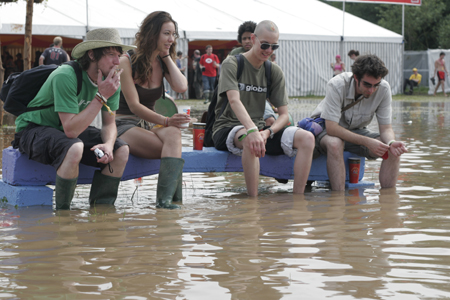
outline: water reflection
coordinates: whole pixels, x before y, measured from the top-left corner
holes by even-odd
[[[42,298],[113,299],[326,299],[425,299],[450,298],[449,280],[450,226],[449,181],[449,102],[394,102],[394,129],[398,137],[406,142],[410,152],[403,156],[397,189],[380,190],[378,183],[374,188],[334,192],[318,187],[302,196],[292,195],[292,184],[282,185],[270,178],[262,178],[261,195],[256,199],[246,197],[242,173],[185,174],[183,191],[186,200],[181,211],[154,210],[156,176],[122,182],[117,207],[103,207],[93,210],[87,204],[89,186],[78,186],[73,211],[55,213],[50,207],[0,208],[0,297],[14,299]],[[317,100],[291,102],[296,111],[295,119],[300,119],[308,109],[313,110]],[[365,179],[377,182],[380,161],[367,163]],[[9,145],[8,131],[4,130],[0,140],[4,147]],[[183,136],[185,145],[192,143],[191,132],[187,129]]]

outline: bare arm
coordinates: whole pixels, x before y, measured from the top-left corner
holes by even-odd
[[[144,120],[157,124],[164,125],[166,117],[159,114],[153,111],[140,103],[139,96],[137,92],[132,74],[132,70],[131,65],[128,58],[124,56],[120,58],[120,62],[119,67],[123,70],[122,74],[120,78],[121,84],[121,90],[126,100],[128,106],[133,114]],[[189,122],[189,116],[182,114],[176,114],[170,118],[168,125],[180,127],[182,123]],[[182,75],[177,67],[176,71]]]
[[[90,149],[93,151],[97,148],[99,148],[106,154],[102,158],[98,159],[98,162],[106,164],[110,162],[114,159],[113,154],[114,146],[117,136],[117,128],[115,122],[115,114],[110,116],[109,112],[102,111],[102,127],[101,132],[103,144],[96,145]]]
[[[163,58],[163,60],[169,72],[165,72],[165,77],[174,91],[180,93],[184,93],[187,89],[187,80],[185,76],[183,75],[174,62],[170,56]]]
[[[44,59],[46,59],[42,56],[40,56],[39,61],[39,65],[43,65],[44,63]]]
[[[387,144],[391,141],[395,140],[395,134],[390,123],[387,125],[379,125],[380,135],[380,140],[386,144]],[[402,141],[395,141],[395,142],[391,144],[389,148],[390,152],[396,156],[399,156],[407,152],[407,149]]]
[[[359,145],[362,145],[368,148],[371,153],[379,157],[383,156],[385,152],[389,149],[389,146],[382,142],[376,139],[371,138],[356,134],[344,128],[337,123],[329,120],[325,121],[327,133],[331,136],[339,137],[341,139],[348,142]]]
[[[75,138],[79,136],[91,123],[94,119],[102,107],[102,103],[94,98],[89,105],[83,110],[77,114],[59,112],[59,116],[64,129],[65,134],[70,138]],[[116,92],[120,85],[120,76],[122,71],[115,73],[115,69],[112,69],[106,78],[102,81],[102,74],[100,70],[98,70],[98,76],[97,80],[98,84],[98,89],[99,93],[107,99],[113,95]]]
[[[256,126],[250,117],[244,106],[240,100],[240,96],[238,91],[234,90],[230,90],[226,91],[229,102],[231,108],[240,122],[245,128],[247,130],[251,128]],[[260,132],[254,132],[247,135],[243,142],[247,144],[252,154],[253,154],[257,157],[264,157],[265,153],[265,140]]]

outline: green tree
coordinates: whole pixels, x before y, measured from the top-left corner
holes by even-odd
[[[440,48],[450,48],[450,0],[423,0],[421,6],[413,6],[405,5],[405,23],[404,27],[405,39],[405,50],[422,50]],[[346,3],[345,10],[347,12],[400,34],[402,33],[402,5],[378,4],[354,3]],[[324,0],[321,1],[337,8],[342,9],[342,3],[338,2],[331,2]]]

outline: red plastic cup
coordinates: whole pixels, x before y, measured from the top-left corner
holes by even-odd
[[[356,157],[350,157],[349,159],[348,157],[349,169],[349,182],[352,183],[358,183],[359,179],[360,165],[360,158]]]
[[[203,144],[205,132],[206,123],[193,123],[193,149],[196,150],[202,150],[203,148]]]

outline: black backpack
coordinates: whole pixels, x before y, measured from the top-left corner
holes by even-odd
[[[58,65],[42,65],[22,72],[12,73],[5,81],[0,91],[0,98],[4,103],[3,108],[8,112],[16,116],[18,116],[25,112],[43,109],[53,106],[53,105],[34,107],[26,107],[35,97],[51,73],[59,67]],[[71,61],[64,63],[70,65],[75,71],[77,78],[77,96],[80,92],[82,87],[82,71],[80,65],[75,61]]]
[[[215,111],[217,103],[218,95],[218,78],[215,83],[215,86],[211,102],[208,108],[206,119],[205,134],[203,143],[204,147],[214,147],[214,143],[212,138],[213,128],[216,119],[220,117],[224,111],[228,104],[228,98],[226,97],[218,116],[216,116]],[[271,61],[266,60],[264,64],[265,66],[265,74],[267,82],[267,91],[266,98],[270,99],[271,75],[271,69],[272,65]],[[244,60],[240,54],[235,56],[237,60],[237,73],[236,77],[239,82],[244,68]]]

